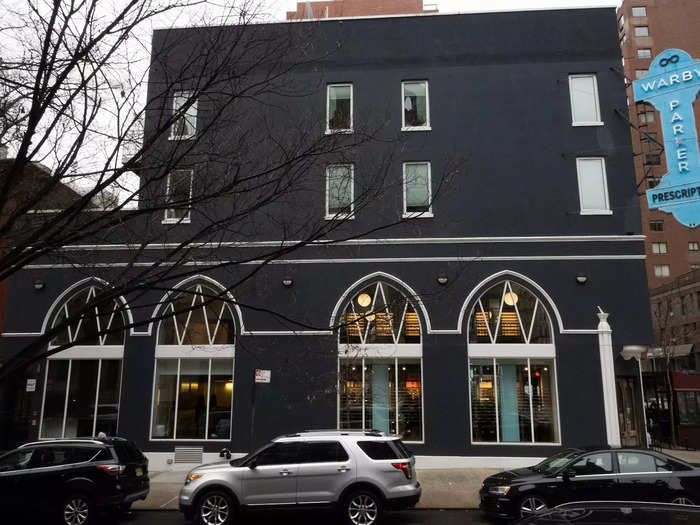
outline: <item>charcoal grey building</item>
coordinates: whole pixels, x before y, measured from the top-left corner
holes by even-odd
[[[139,320],[156,320],[55,354],[32,372],[36,390],[18,393],[10,440],[92,435],[100,431],[130,437],[148,454],[156,470],[185,448],[201,449],[207,458],[224,446],[238,453],[250,449],[254,369],[271,370],[271,382],[256,385],[254,444],[279,434],[317,427],[374,428],[400,434],[426,465],[519,465],[567,446],[621,443],[614,371],[632,373],[637,369],[618,357],[623,346],[650,342],[644,254],[628,124],[618,111],[626,105],[615,11],[611,8],[453,15],[384,17],[275,24],[259,27],[295,35],[307,34],[324,58],[292,73],[306,93],[289,99],[283,113],[325,122],[318,134],[349,136],[371,128],[396,140],[359,145],[344,156],[308,168],[316,186],[274,206],[277,214],[298,221],[348,219],[324,238],[277,258],[255,276],[188,316],[167,316],[179,306],[227,289],[269,247],[295,241],[272,221],[256,221],[257,229],[195,250],[196,262],[204,270],[172,283],[175,291],[146,293],[138,299],[122,298],[96,318],[113,327]],[[97,258],[78,267],[55,260],[27,267],[9,283],[9,303],[2,349],[4,359],[51,326],[121,271],[133,238],[70,248]],[[165,89],[167,73],[195,43],[210,37],[214,28],[188,28],[154,32],[154,53],[168,46],[169,52],[150,72],[150,99],[158,101],[146,118],[146,136],[189,90],[187,83]],[[203,140],[192,152],[198,159],[171,172],[162,193],[197,191],[197,182],[216,171],[201,168],[208,147],[221,151],[222,143]],[[200,211],[172,208],[162,218],[164,243],[149,246],[148,254],[167,249],[193,232]],[[208,118],[218,111],[216,95],[198,101],[173,128],[179,139],[209,131]],[[385,167],[382,194],[357,207],[353,200],[380,164]],[[237,268],[212,268],[213,261],[245,259]],[[58,335],[53,345],[78,337],[79,326]],[[379,219],[394,225],[360,237]],[[163,138],[163,156],[174,145]]]

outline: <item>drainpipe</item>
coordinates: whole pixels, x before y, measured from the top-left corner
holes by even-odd
[[[610,447],[619,447],[621,444],[619,424],[614,365],[612,339],[612,330],[607,320],[609,315],[598,306],[599,312],[597,315],[599,319],[599,323],[597,328],[598,334],[601,371],[605,414],[607,443]]]

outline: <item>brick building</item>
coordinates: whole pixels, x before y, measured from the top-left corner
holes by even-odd
[[[645,190],[656,186],[667,171],[659,116],[651,105],[642,103],[636,104],[632,92],[631,82],[645,75],[654,57],[665,49],[676,48],[685,50],[693,57],[700,57],[700,2],[696,0],[624,0],[618,11],[618,25],[623,58],[624,72],[629,85],[628,90],[629,118],[632,125],[632,142],[642,221],[643,232],[647,237],[646,245],[648,282],[651,289],[670,282],[675,278],[700,267],[700,229],[688,228],[679,223],[669,214],[656,210],[650,211],[647,204]],[[696,105],[696,122],[700,121],[700,105]]]
[[[395,15],[438,13],[437,4],[426,4],[421,0],[388,0],[380,2],[373,0],[322,0],[320,1],[305,1],[297,2],[296,11],[288,11],[286,16],[287,20],[298,20],[345,17]]]

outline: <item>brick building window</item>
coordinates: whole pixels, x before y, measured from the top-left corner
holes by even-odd
[[[650,231],[659,232],[663,232],[664,230],[664,221],[662,220],[653,220],[655,221],[650,221],[649,225],[650,227]]]
[[[638,115],[640,123],[646,124],[647,123],[651,123],[655,122],[655,112],[653,111],[645,111],[638,113]]]
[[[645,7],[632,7],[632,16],[635,17],[645,17],[647,16],[646,9]]]
[[[641,59],[645,59],[653,57],[652,56],[651,49],[647,48],[639,48],[641,49],[637,49],[637,57]]]
[[[667,243],[665,242],[654,242],[656,243],[652,243],[652,252],[655,254],[666,254],[667,252]]]
[[[634,29],[635,36],[638,37],[648,37],[649,35],[649,30],[648,26],[636,26]]]
[[[637,80],[644,78],[648,73],[649,72],[648,69],[637,69],[639,70],[635,70],[635,76]]]
[[[657,166],[661,164],[661,156],[658,154],[646,154],[644,164],[647,165]]]
[[[670,275],[670,269],[669,265],[654,265],[654,276],[657,277],[669,277]]]
[[[696,251],[700,250],[700,248],[699,243],[695,241],[692,241],[688,243],[688,250],[691,251]]]

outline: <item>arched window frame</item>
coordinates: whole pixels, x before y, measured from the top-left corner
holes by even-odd
[[[557,366],[554,324],[547,303],[528,285],[507,277],[502,279],[492,281],[481,288],[471,307],[467,327],[469,399],[469,442],[474,445],[503,445],[534,446],[561,445],[561,431]],[[497,365],[505,360],[517,360],[524,361],[528,375],[530,431],[530,441],[502,441],[500,434],[499,408],[495,408],[496,420],[496,441],[480,441],[474,439],[474,420],[475,414],[472,399],[473,389],[476,387],[472,378],[472,361],[483,361],[490,360],[493,368],[493,386],[495,397],[495,407],[498,407],[499,399],[498,370]],[[486,314],[481,304],[481,299],[496,286],[503,285],[499,316],[501,315],[506,294],[514,292],[511,283],[515,283],[535,297],[536,302],[532,320],[534,326],[536,309],[541,308],[546,312],[551,343],[531,344],[532,326],[526,331],[519,313],[517,315],[520,328],[526,334],[524,343],[500,343],[489,328],[489,337],[492,343],[476,343],[470,341],[472,320],[478,309],[485,318]],[[551,362],[553,389],[553,422],[556,439],[552,441],[535,441],[535,432],[533,411],[532,378],[532,361],[546,360]]]
[[[341,372],[344,366],[351,366],[347,363],[359,364],[361,368],[362,415],[363,427],[368,419],[366,397],[367,369],[375,363],[390,364],[393,369],[393,391],[388,394],[393,395],[395,404],[400,395],[399,382],[399,370],[403,365],[418,364],[420,369],[420,440],[404,436],[405,443],[421,444],[425,442],[425,423],[422,345],[424,330],[424,321],[421,316],[417,298],[403,290],[409,287],[398,285],[385,278],[381,278],[357,283],[352,288],[352,293],[345,293],[346,300],[336,321],[345,322],[347,310],[367,288],[375,287],[370,308],[372,311],[375,305],[383,303],[383,313],[389,314],[384,287],[388,286],[403,296],[406,301],[398,331],[394,331],[390,316],[389,321],[392,331],[393,343],[367,343],[364,335],[360,343],[341,343],[341,335],[338,329],[337,427],[342,429],[341,404]],[[420,343],[398,343],[397,338],[404,324],[409,303],[417,317],[420,336]]]

